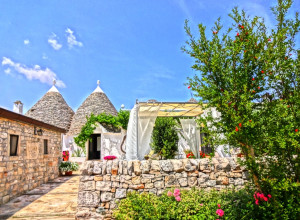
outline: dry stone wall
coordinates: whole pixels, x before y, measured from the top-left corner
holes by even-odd
[[[81,173],[78,197],[78,205],[77,218],[99,217],[103,209],[107,211],[116,207],[116,201],[125,198],[128,192],[133,191],[153,193],[160,196],[167,188],[175,187],[183,189],[188,189],[195,187],[207,189],[214,189],[219,190],[232,187],[241,188],[249,179],[248,171],[238,165],[237,158],[218,158],[208,159],[204,159],[158,160],[130,161],[120,161],[116,160],[110,161],[86,161],[81,168]]]
[[[34,126],[32,125],[6,119],[0,117],[0,205],[7,202],[13,198],[42,184],[57,177],[59,173],[58,167],[59,163],[59,159],[61,156],[61,133],[46,129],[43,128],[43,136],[34,135]],[[10,144],[9,143],[9,139],[10,135],[19,135],[19,141],[17,153],[17,156],[10,156],[9,151]],[[44,139],[48,139],[48,154],[44,154]]]

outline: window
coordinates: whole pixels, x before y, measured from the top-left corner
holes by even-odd
[[[48,140],[46,139],[44,139],[44,154],[48,154]]]
[[[18,135],[10,135],[10,156],[17,156],[18,145],[18,141],[19,137]]]

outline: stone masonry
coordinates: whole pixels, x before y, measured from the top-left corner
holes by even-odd
[[[25,123],[0,117],[0,205],[5,203],[13,198],[42,184],[57,177],[59,173],[58,169],[59,159],[61,156],[61,132],[43,128],[43,136],[34,135],[34,124]],[[17,156],[10,156],[9,151],[10,146],[9,141],[10,135],[19,135],[19,141],[17,153]],[[44,140],[48,139],[48,154],[44,154]],[[20,118],[26,116],[20,115]]]
[[[128,192],[133,191],[153,193],[160,196],[167,188],[175,187],[183,189],[189,189],[192,187],[221,190],[227,188],[242,188],[245,183],[249,181],[249,176],[247,171],[237,163],[237,158],[213,158],[212,160],[205,158],[203,159],[157,160],[131,161],[120,161],[116,160],[110,161],[87,161],[82,165],[78,197],[78,203],[77,218],[79,219],[99,217],[99,207],[104,207],[106,211],[110,210],[116,207],[116,201],[125,198]]]

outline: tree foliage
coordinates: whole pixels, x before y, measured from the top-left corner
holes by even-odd
[[[192,67],[198,73],[188,80],[191,88],[200,99],[201,104],[208,103],[202,107],[209,113],[199,121],[205,125],[205,132],[210,134],[210,138],[206,140],[213,146],[225,144],[240,148],[246,157],[245,163],[250,171],[257,186],[261,190],[266,192],[279,187],[299,182],[300,112],[300,56],[300,51],[295,44],[300,24],[297,12],[294,18],[290,18],[287,14],[292,5],[292,0],[278,0],[278,4],[271,9],[277,22],[275,28],[266,27],[263,19],[256,16],[252,18],[246,15],[245,11],[234,8],[229,15],[233,21],[233,26],[224,31],[219,18],[215,23],[209,34],[203,24],[199,24],[199,37],[195,38],[192,34],[187,21],[185,29],[189,39],[183,51],[190,55],[196,62]],[[210,108],[215,108],[222,115],[218,118],[212,117]]]
[[[176,129],[177,123],[173,118],[169,117],[158,117],[155,122],[155,125],[153,129],[151,146],[155,153],[159,154],[161,156],[166,159],[172,159],[176,156],[175,155],[178,150],[178,142],[179,138]]]

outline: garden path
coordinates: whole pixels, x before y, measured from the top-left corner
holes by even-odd
[[[20,196],[1,206],[0,207],[0,219],[16,219],[20,220],[37,219],[41,219],[45,220],[56,219],[62,220],[75,219],[76,210],[77,206],[77,198],[79,179],[79,175],[75,175],[68,177],[59,177],[28,192]]]

